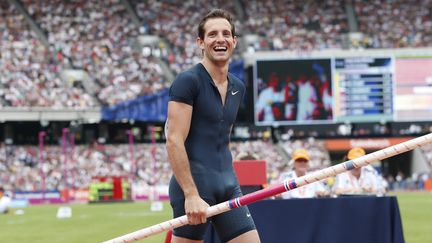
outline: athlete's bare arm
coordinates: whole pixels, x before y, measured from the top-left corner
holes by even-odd
[[[196,185],[191,174],[189,161],[184,144],[189,132],[191,121],[193,108],[189,105],[181,102],[170,101],[168,104],[168,129],[166,146],[167,148],[168,156],[175,178],[183,190],[185,198],[185,211],[190,224],[198,224],[206,222],[206,211],[209,206],[199,195]]]

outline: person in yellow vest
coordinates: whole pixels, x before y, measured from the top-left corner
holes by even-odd
[[[362,167],[353,169],[349,171],[340,174],[336,176],[335,183],[332,188],[332,192],[336,195],[342,195],[365,194],[373,194],[378,195],[384,193],[384,190],[381,179],[376,170],[370,165],[367,165]],[[366,154],[365,149],[358,147],[350,149],[346,157],[350,160],[358,158]]]
[[[294,179],[306,175],[309,169],[309,161],[311,160],[308,152],[304,149],[296,149],[292,154],[293,170],[283,173],[281,173],[280,178],[280,182],[288,179]],[[327,196],[329,193],[322,181],[314,182],[314,183],[303,186],[290,191],[282,193],[281,197],[284,199],[297,198],[311,198],[318,197]]]

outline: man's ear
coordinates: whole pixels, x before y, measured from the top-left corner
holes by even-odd
[[[199,37],[197,37],[196,42],[198,46],[201,50],[204,50],[204,41]]]

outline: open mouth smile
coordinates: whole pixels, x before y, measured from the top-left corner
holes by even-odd
[[[227,51],[227,47],[223,46],[217,46],[212,49],[216,52],[226,52]]]

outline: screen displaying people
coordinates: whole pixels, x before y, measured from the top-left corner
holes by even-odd
[[[308,121],[330,121],[333,119],[331,70],[331,63],[330,59],[304,59],[299,60],[273,60],[257,61],[256,67],[255,102],[255,120],[258,125],[270,125],[275,122],[286,123],[292,123]]]

